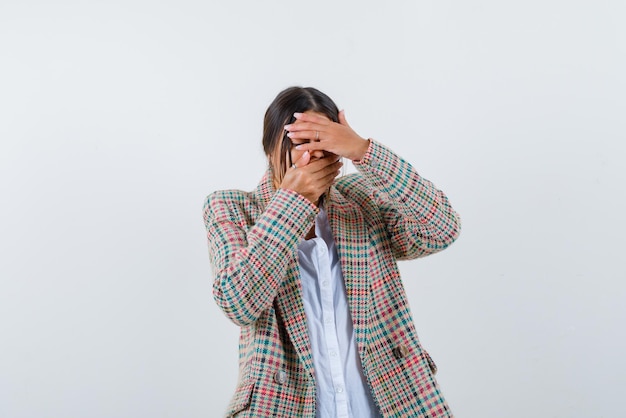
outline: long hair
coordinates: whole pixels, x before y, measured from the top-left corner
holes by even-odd
[[[288,164],[287,160],[291,150],[291,141],[284,130],[284,126],[295,122],[294,113],[299,112],[313,111],[323,114],[333,121],[338,123],[339,109],[330,97],[316,89],[311,87],[289,87],[279,93],[269,106],[265,114],[262,140],[264,151],[270,162],[270,168],[276,182],[280,184],[286,172]],[[280,148],[279,161],[273,161],[278,146]]]

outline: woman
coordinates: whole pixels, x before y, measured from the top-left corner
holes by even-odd
[[[452,417],[434,377],[435,365],[418,340],[396,261],[420,257],[443,250],[459,236],[460,222],[444,194],[415,172],[412,166],[377,141],[358,136],[330,98],[314,88],[291,87],[280,93],[266,110],[262,143],[268,159],[268,169],[255,191],[225,190],[209,195],[204,210],[211,262],[215,271],[214,298],[227,317],[241,327],[238,384],[226,416],[249,417]],[[336,179],[342,165],[341,158],[352,160],[358,172]]]

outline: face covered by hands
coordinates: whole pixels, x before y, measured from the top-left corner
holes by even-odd
[[[343,111],[339,113],[339,123],[335,123],[322,114],[310,111],[302,113],[295,113],[296,122],[285,126],[288,137],[292,140],[291,158],[294,162],[293,166],[288,168],[279,187],[296,191],[313,203],[317,204],[320,196],[328,190],[339,173],[343,163],[339,161],[341,157],[357,160],[363,157],[369,145],[369,141],[358,136],[347,123]]]
[[[287,135],[296,146],[296,150],[304,152],[323,151],[330,153],[356,161],[361,159],[365,154],[369,145],[369,141],[361,137],[350,127],[345,118],[345,113],[343,110],[339,112],[339,123],[333,122],[323,115],[315,112],[295,113],[296,122],[285,126],[285,130],[288,131]]]

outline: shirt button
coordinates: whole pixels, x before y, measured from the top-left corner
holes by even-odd
[[[330,354],[333,358],[334,357],[337,355],[336,351],[332,350],[331,349]]]
[[[332,322],[332,318],[326,318],[325,321],[325,323],[330,324]]]
[[[325,287],[329,286],[328,285],[328,281],[326,280],[325,280],[322,282],[322,286]]]
[[[342,393],[343,392],[343,388],[342,386],[338,386],[336,389],[337,394],[338,393]]]

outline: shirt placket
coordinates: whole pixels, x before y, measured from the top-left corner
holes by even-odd
[[[335,319],[335,311],[333,294],[334,288],[337,284],[332,280],[331,265],[328,247],[323,239],[318,239],[316,248],[319,262],[319,281],[322,309],[324,337],[326,345],[333,385],[337,418],[345,418],[349,417],[348,410],[347,393],[340,354],[338,337]]]

